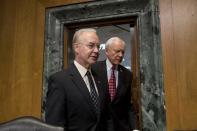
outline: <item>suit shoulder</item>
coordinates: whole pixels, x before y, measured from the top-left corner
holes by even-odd
[[[92,65],[92,69],[95,70],[97,70],[101,68],[105,65],[105,61],[97,61],[96,63]]]
[[[58,80],[60,80],[64,78],[68,75],[67,70],[62,70],[60,71],[55,73],[50,76],[49,79]]]
[[[98,66],[106,64],[105,63],[105,61],[97,61],[96,63],[91,66]]]
[[[128,69],[125,67],[121,65],[119,65],[119,70],[125,74],[127,76],[131,77],[132,76],[132,72]]]
[[[131,73],[131,71],[122,65],[119,65],[120,70],[123,70],[127,72]]]

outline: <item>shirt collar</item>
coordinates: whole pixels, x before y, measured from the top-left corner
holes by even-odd
[[[109,60],[108,57],[106,61],[107,69],[107,70],[111,70],[112,66],[113,66]],[[114,69],[117,69],[117,65],[116,68]]]
[[[84,78],[87,72],[87,69],[81,65],[75,60],[74,59],[74,63],[79,72],[82,77],[83,78]]]

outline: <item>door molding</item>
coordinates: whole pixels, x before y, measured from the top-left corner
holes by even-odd
[[[141,102],[142,126],[142,130],[160,131],[164,131],[166,128],[165,110],[164,106],[163,77],[163,69],[162,64],[161,49],[160,30],[158,0],[120,0],[115,0],[113,1],[94,1],[77,4],[64,5],[64,6],[46,8],[45,23],[45,41],[43,79],[43,104],[45,101],[45,97],[48,85],[47,80],[50,75],[54,73],[63,69],[65,61],[64,56],[65,52],[64,47],[64,32],[65,28],[69,28],[76,27],[80,23],[92,23],[100,21],[110,21],[117,20],[130,19],[130,22],[136,25],[138,30],[138,53],[136,56],[138,60],[139,70],[134,73],[139,81]],[[44,115],[44,109],[43,112]]]

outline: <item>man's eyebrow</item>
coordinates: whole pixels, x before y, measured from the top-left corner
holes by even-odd
[[[97,44],[99,43],[89,42],[89,44]]]
[[[119,52],[126,52],[124,50],[120,49],[113,49],[114,51]]]

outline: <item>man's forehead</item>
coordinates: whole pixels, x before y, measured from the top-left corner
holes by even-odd
[[[122,44],[120,45],[111,45],[110,48],[116,50],[120,50],[120,49],[124,50],[125,48],[126,47]]]

